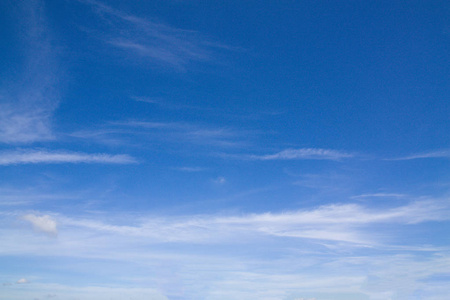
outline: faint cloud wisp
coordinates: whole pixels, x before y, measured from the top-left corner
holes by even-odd
[[[59,103],[59,93],[58,86],[61,75],[58,66],[58,56],[53,46],[50,31],[47,25],[43,6],[40,1],[24,1],[19,6],[20,15],[16,16],[24,33],[22,37],[22,45],[24,60],[23,71],[19,78],[4,78],[0,92],[0,142],[9,144],[22,143],[30,143],[38,141],[54,139],[51,126],[53,113]]]
[[[80,0],[80,2],[90,5],[101,18],[105,20],[111,30],[99,34],[99,38],[109,45],[124,52],[135,58],[137,56],[153,63],[164,65],[180,70],[184,70],[189,63],[211,61],[212,57],[213,49],[226,48],[228,47],[213,42],[206,39],[194,31],[175,28],[170,26],[133,15],[109,6],[99,1],[87,0]]]
[[[315,148],[301,148],[299,149],[287,149],[274,154],[260,155],[251,155],[250,158],[257,160],[294,160],[298,159],[319,160],[337,160],[345,158],[350,158],[355,155],[335,150]]]

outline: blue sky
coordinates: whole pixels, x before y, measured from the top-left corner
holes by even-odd
[[[171,300],[198,299],[371,300],[444,299],[450,294],[450,113],[449,96],[450,4],[444,1],[185,1],[7,0],[0,3],[0,179],[0,299],[100,299]]]

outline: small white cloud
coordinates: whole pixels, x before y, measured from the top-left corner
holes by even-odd
[[[37,231],[43,232],[52,235],[57,235],[57,225],[56,221],[52,219],[49,215],[37,216],[33,214],[29,214],[22,217],[22,219],[31,223],[32,224],[34,229]]]
[[[224,184],[226,183],[226,179],[224,177],[220,176],[212,181],[217,184]]]
[[[176,170],[183,172],[191,172],[189,173],[197,172],[201,172],[206,170],[206,168],[198,167],[179,167],[177,168],[173,168]]]
[[[23,278],[19,279],[16,283],[17,284],[25,284],[30,282],[26,279],[24,278]]]

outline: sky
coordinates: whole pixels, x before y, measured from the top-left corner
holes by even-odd
[[[5,0],[0,2],[0,249],[0,299],[9,300],[160,300],[221,299],[296,300],[442,300],[450,295],[450,1],[311,1],[85,0]]]

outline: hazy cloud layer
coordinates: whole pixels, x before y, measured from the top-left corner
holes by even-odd
[[[212,299],[253,299],[255,294],[260,299],[296,299],[300,298],[347,299],[351,294],[354,299],[390,299],[396,294],[403,300],[413,295],[416,288],[421,286],[424,293],[429,293],[432,287],[420,284],[426,279],[447,270],[450,265],[447,248],[395,245],[403,239],[398,231],[401,227],[426,222],[445,222],[449,220],[449,207],[446,201],[429,200],[425,201],[413,201],[408,204],[387,209],[376,209],[354,204],[342,204],[321,206],[316,208],[275,213],[181,216],[145,216],[138,214],[108,214],[97,212],[75,218],[61,214],[28,214],[23,217],[40,231],[55,235],[58,223],[57,239],[45,240],[37,235],[30,235],[8,227],[2,229],[8,238],[3,241],[2,254],[56,256],[89,261],[84,268],[96,274],[103,268],[113,278],[123,283],[144,283],[150,288],[135,295],[137,299],[144,299],[144,295],[165,298],[184,297],[190,299],[198,297]],[[32,283],[39,290],[51,291],[59,296],[86,295],[85,287],[60,287],[46,283]],[[444,295],[448,291],[445,282],[438,282],[433,291],[434,295]],[[90,285],[91,296],[103,290],[95,285]],[[127,287],[123,292],[129,295],[138,290]],[[100,294],[98,299],[115,299],[112,294],[105,298]],[[28,247],[16,247],[26,240]],[[168,281],[170,285],[161,284],[161,280]],[[179,280],[174,281],[174,273]]]

